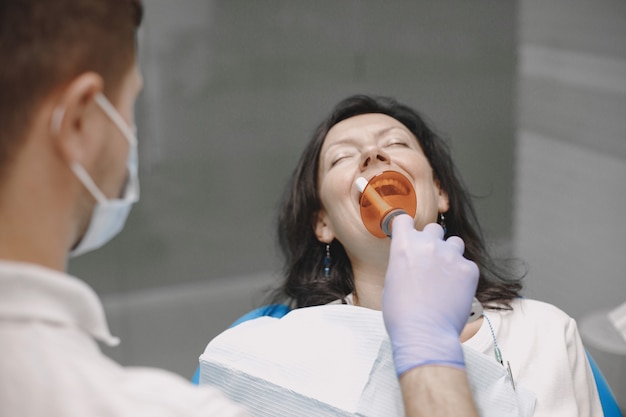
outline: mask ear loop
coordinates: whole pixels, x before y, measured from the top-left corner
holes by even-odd
[[[134,202],[139,201],[139,187],[137,175],[137,165],[136,158],[137,146],[136,127],[133,123],[132,127],[126,122],[120,114],[114,107],[104,94],[100,93],[93,98],[100,107],[119,129],[126,138],[130,145],[129,156],[130,160],[134,161],[133,163],[128,165],[129,175],[129,183],[126,184],[126,190],[124,199],[128,199]],[[132,156],[133,152],[135,154],[133,159]]]
[[[74,173],[97,201],[98,203],[102,204],[106,204],[107,200],[106,196],[101,192],[92,179],[83,167],[77,162],[72,162],[70,167]]]
[[[70,166],[73,172],[92,195],[99,203],[106,203],[107,199],[105,195],[101,192],[85,170],[79,163],[74,161]],[[58,135],[60,131],[65,113],[65,107],[59,105],[54,110],[51,119],[50,127],[51,131],[54,135]]]
[[[101,108],[107,115],[117,126],[122,132],[131,145],[134,145],[136,142],[135,132],[129,127],[127,123],[119,114],[114,108],[104,95],[100,93],[95,96],[95,100]]]

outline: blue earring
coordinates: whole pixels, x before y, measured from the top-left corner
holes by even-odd
[[[439,213],[439,222],[438,222],[442,228],[444,233],[444,238],[447,234],[447,228],[446,226],[444,213]]]
[[[330,267],[332,259],[330,255],[330,244],[326,244],[326,253],[323,261],[324,265],[324,277],[326,278],[330,277]]]

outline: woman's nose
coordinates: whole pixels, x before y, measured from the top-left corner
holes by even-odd
[[[390,158],[388,154],[381,149],[377,147],[372,147],[363,152],[361,159],[361,171],[363,171],[367,168],[372,164],[381,162],[386,164],[390,164]]]

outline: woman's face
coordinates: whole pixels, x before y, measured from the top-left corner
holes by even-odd
[[[340,122],[330,129],[322,146],[318,171],[318,190],[323,207],[318,214],[316,229],[316,235],[319,240],[327,243],[336,238],[343,244],[349,254],[357,253],[362,248],[371,247],[375,240],[388,245],[388,239],[378,239],[370,234],[361,221],[359,204],[360,194],[354,183],[359,176],[369,179],[383,171],[392,170],[400,172],[410,180],[416,192],[417,208],[414,219],[416,228],[421,231],[425,225],[437,221],[437,213],[448,211],[448,195],[440,189],[438,183],[434,180],[432,169],[419,144],[415,137],[402,123],[391,117],[383,114],[374,113],[355,116]]]

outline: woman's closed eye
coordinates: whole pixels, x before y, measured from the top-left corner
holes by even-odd
[[[407,141],[403,139],[392,139],[387,142],[385,146],[388,147],[397,147],[395,146],[404,147],[409,147],[409,145]]]
[[[342,153],[335,156],[331,159],[331,162],[330,167],[332,167],[339,163],[348,159],[352,157],[354,155],[351,153]]]
[[[331,168],[340,163],[348,160],[354,156],[359,152],[354,149],[343,148],[345,149],[337,149],[337,151],[330,154],[330,166]]]

